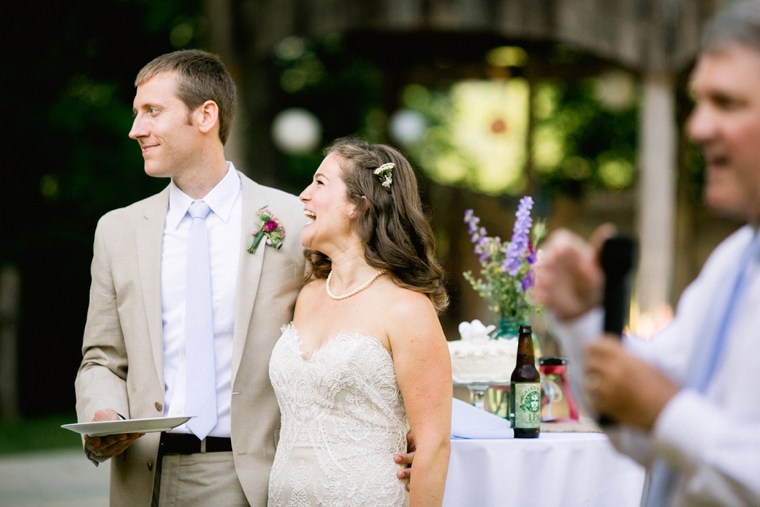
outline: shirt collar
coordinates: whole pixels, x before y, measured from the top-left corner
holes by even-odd
[[[242,185],[240,178],[232,162],[227,162],[228,171],[222,180],[202,199],[218,217],[226,223],[229,221],[235,201],[241,189]],[[169,203],[166,220],[167,227],[176,229],[194,200],[178,188],[172,180],[170,184]]]

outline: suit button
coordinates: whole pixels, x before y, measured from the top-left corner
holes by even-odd
[[[148,460],[147,463],[148,470],[151,471],[153,470],[153,462],[152,460]]]
[[[163,406],[161,403],[157,402],[155,402],[154,406],[158,412],[163,412]]]

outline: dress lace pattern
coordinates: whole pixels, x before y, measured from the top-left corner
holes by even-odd
[[[406,498],[405,486],[395,476],[400,466],[393,461],[394,454],[405,451],[408,423],[402,397],[397,384],[391,356],[377,338],[357,333],[339,333],[305,360],[297,329],[288,323],[273,351],[269,367],[269,374],[282,414],[281,434],[270,477],[268,506],[272,507],[341,506],[352,507],[367,506],[403,506]]]

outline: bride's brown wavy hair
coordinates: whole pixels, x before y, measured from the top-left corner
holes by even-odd
[[[417,178],[410,164],[400,152],[389,146],[381,144],[371,144],[355,138],[340,138],[324,150],[325,156],[335,152],[339,155],[343,181],[347,187],[347,199],[356,206],[358,216],[354,221],[355,230],[365,245],[365,259],[370,266],[389,271],[396,285],[427,295],[439,313],[448,306],[449,300],[444,285],[444,272],[435,257],[435,243],[431,227],[423,212],[418,190]],[[308,264],[307,278],[327,278],[331,268],[331,260],[325,255],[317,251],[307,249],[305,253]],[[389,188],[384,187],[373,171],[384,163],[393,163],[392,182]]]

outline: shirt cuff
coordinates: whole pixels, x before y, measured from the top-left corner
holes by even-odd
[[[655,422],[652,433],[653,437],[653,451],[655,455],[665,460],[671,467],[686,473],[694,473],[696,469],[696,464],[702,461],[702,456],[710,453],[709,444],[712,440],[709,436],[716,431],[720,431],[724,423],[718,411],[702,396],[690,389],[683,389],[672,398],[665,406]],[[701,445],[694,445],[697,441]]]
[[[623,424],[616,424],[604,429],[615,449],[628,456],[638,463],[644,466],[650,466],[653,460],[652,451],[652,438],[650,433],[639,428]]]
[[[577,365],[572,367],[578,371],[582,371],[585,348],[588,344],[598,339],[602,332],[604,312],[601,308],[595,308],[577,318],[572,320],[562,321],[552,314],[551,319],[551,327],[555,335],[565,354],[569,359],[571,364]]]
[[[104,462],[111,458],[107,456],[98,456],[91,451],[85,447],[84,449],[87,459],[89,459],[95,466],[99,466],[99,464]]]
[[[585,350],[589,344],[599,339],[602,333],[604,313],[601,308],[595,308],[575,319],[562,321],[552,314],[551,319],[551,327],[564,354],[568,359],[568,381],[581,411],[593,417],[597,416],[591,408],[582,385],[585,368]]]
[[[552,327],[560,340],[566,341],[575,340],[583,344],[587,344],[595,339],[602,334],[603,328],[604,310],[598,307],[592,309],[575,319],[569,320],[561,320],[552,313],[551,320]]]

